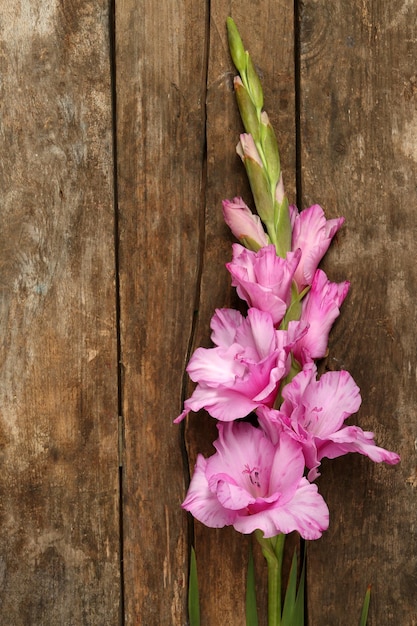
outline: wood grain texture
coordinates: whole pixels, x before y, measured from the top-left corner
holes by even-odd
[[[1,213],[0,279],[1,353],[0,394],[0,623],[5,624],[117,624],[119,612],[119,556],[117,422],[117,366],[115,320],[113,235],[114,223],[111,136],[111,112],[107,2],[62,2],[1,2],[0,71],[2,78],[0,132],[2,144],[0,163]]]
[[[166,625],[186,623],[188,559],[187,515],[179,508],[185,494],[188,471],[182,457],[181,428],[171,422],[181,410],[183,398],[183,378],[193,324],[200,263],[200,237],[205,168],[206,6],[198,1],[179,4],[171,0],[161,3],[130,0],[116,5],[118,168],[120,253],[121,330],[123,377],[123,412],[125,424],[124,491],[124,570],[126,601],[126,624]]]
[[[331,510],[330,529],[322,540],[309,545],[308,572],[309,623],[347,626],[357,621],[367,584],[373,585],[369,625],[417,624],[417,609],[415,589],[417,541],[415,531],[416,507],[416,410],[416,307],[417,271],[413,259],[417,232],[415,171],[417,158],[415,49],[416,43],[416,2],[398,0],[388,3],[355,1],[348,6],[338,3],[303,2],[301,14],[301,126],[304,205],[320,202],[329,216],[344,215],[347,221],[324,266],[331,280],[351,280],[351,290],[333,334],[326,369],[349,369],[362,390],[363,404],[355,422],[366,430],[374,431],[378,444],[401,453],[402,463],[398,467],[374,466],[370,460],[353,455],[324,464],[320,485]]]

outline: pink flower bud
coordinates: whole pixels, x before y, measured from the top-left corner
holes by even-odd
[[[225,200],[222,202],[223,208],[223,213],[225,221],[237,239],[255,251],[268,245],[268,240],[259,217],[251,212],[249,208],[240,197],[236,197],[231,200]]]

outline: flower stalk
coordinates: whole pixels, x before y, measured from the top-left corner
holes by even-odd
[[[285,542],[285,534],[280,534],[271,538],[264,538],[263,533],[257,529],[255,535],[261,547],[262,551],[267,563],[268,575],[268,626],[281,626],[282,601],[281,600],[282,570],[283,554]]]

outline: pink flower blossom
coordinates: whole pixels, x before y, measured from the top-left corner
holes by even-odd
[[[288,432],[302,447],[306,465],[310,470],[308,477],[312,481],[319,475],[318,468],[323,457],[334,458],[352,452],[357,452],[366,456],[375,462],[398,463],[400,459],[398,455],[375,445],[373,433],[365,431],[356,426],[344,426],[345,420],[359,409],[361,402],[360,391],[350,374],[346,371],[326,372],[317,382],[316,377],[317,371],[314,364],[310,363],[287,385],[281,391],[284,400],[279,411],[262,407],[257,412],[262,426],[274,442],[280,437],[282,432]]]
[[[197,411],[204,407],[214,417],[225,422],[244,417],[261,404],[272,406],[277,394],[279,383],[288,373],[291,359],[288,353],[306,330],[300,323],[296,322],[289,326],[288,331],[275,330],[271,314],[250,308],[246,319],[237,311],[230,309],[218,309],[211,320],[212,340],[216,347],[208,349],[199,348],[195,351],[188,364],[187,371],[191,379],[198,384],[192,395],[184,404],[184,410],[174,422],[179,423],[191,411]]]
[[[301,259],[294,276],[300,293],[306,286],[311,285],[315,271],[320,261],[326,252],[330,244],[333,237],[345,221],[343,217],[335,219],[326,220],[323,210],[318,204],[299,212],[295,206],[290,206],[292,229],[292,250],[300,248],[302,252]]]
[[[254,307],[271,314],[274,324],[277,325],[281,322],[290,303],[292,279],[301,255],[301,251],[289,252],[286,259],[277,256],[275,246],[271,244],[262,248],[256,253],[245,248],[238,244],[233,244],[233,261],[225,265],[232,275],[232,285],[236,287],[239,297],[247,302],[249,306]]]
[[[249,208],[240,197],[236,197],[232,200],[225,200],[222,202],[224,219],[234,235],[238,240],[245,244],[250,244],[250,248],[255,250],[268,245],[268,240],[260,219],[258,215],[253,214]]]
[[[340,308],[347,294],[350,285],[348,281],[339,284],[330,282],[323,270],[316,270],[310,291],[302,302],[301,320],[309,326],[307,333],[302,337],[294,348],[294,355],[300,364],[304,364],[307,360],[323,358],[326,354],[328,343],[328,337],[333,323],[340,313]]]
[[[206,526],[218,528],[231,524],[239,532],[248,534],[257,529],[261,530],[266,538],[273,537],[280,533],[298,532],[306,539],[317,539],[328,526],[329,515],[327,506],[315,486],[303,478],[304,458],[300,447],[295,440],[284,433],[275,446],[261,430],[243,422],[218,425],[219,437],[214,444],[217,452],[206,460],[202,455],[198,455],[196,466],[183,507]]]

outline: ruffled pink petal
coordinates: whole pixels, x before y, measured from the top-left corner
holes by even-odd
[[[396,464],[400,461],[399,455],[377,446],[374,441],[374,434],[368,431],[364,431],[360,428],[356,426],[348,426],[337,431],[328,436],[326,440],[318,444],[318,456],[320,460],[325,457],[328,458],[335,458],[351,452],[356,452],[365,455],[375,462],[384,462],[391,465]]]
[[[215,418],[226,422],[245,417],[257,407],[259,403],[231,389],[225,388],[214,389],[198,385],[191,396],[184,404],[185,410],[196,412],[203,408],[207,410],[210,415]]]
[[[311,285],[315,271],[321,259],[327,250],[335,234],[345,221],[343,217],[331,220],[326,220],[323,210],[319,205],[314,205],[298,213],[296,207],[291,207],[290,218],[293,225],[292,238],[292,250],[300,248],[302,252],[301,259],[294,276],[294,278],[300,291],[308,285]]]
[[[214,528],[221,528],[227,525],[232,525],[237,513],[232,510],[224,508],[219,502],[217,496],[210,491],[205,473],[207,461],[199,453],[197,460],[193,476],[185,499],[181,507],[192,513],[195,518],[207,526]]]
[[[326,275],[322,270],[316,270],[311,289],[307,295],[303,302],[302,309],[301,320],[309,326],[308,331],[304,337],[295,345],[294,354],[295,358],[302,364],[305,360],[305,354],[312,359],[316,359],[324,357],[326,353],[328,344],[328,337],[333,323],[340,313],[340,307],[347,294],[349,287],[349,282],[345,282],[338,284],[329,282]]]
[[[320,538],[323,531],[327,530],[329,523],[329,513],[328,508],[323,498],[318,492],[317,486],[308,482],[307,478],[302,478],[292,500],[283,506],[267,512],[273,519],[280,532],[287,534],[293,531],[297,531],[305,540],[312,540]],[[239,518],[234,522],[234,526],[241,519]]]
[[[190,360],[186,370],[192,380],[209,386],[213,388],[228,385],[232,385],[238,377],[244,376],[246,368],[236,357],[242,348],[237,344],[232,344],[229,348],[225,349],[221,347],[207,349],[203,348],[196,349]]]
[[[252,471],[256,471],[258,475],[257,480],[263,487],[262,496],[266,493],[269,483],[269,472],[275,453],[274,447],[262,431],[244,422],[234,423],[218,424],[219,438],[213,443],[217,453],[208,459],[207,472],[208,477],[224,474],[228,475],[235,484],[245,489],[255,497],[260,495],[260,488],[253,481]]]
[[[339,430],[347,418],[358,411],[361,403],[360,391],[352,377],[346,370],[328,372],[322,375],[319,381],[312,381],[307,387],[303,395],[304,416],[303,423],[304,428],[312,435],[323,439]]]
[[[303,475],[304,469],[304,457],[299,443],[283,432],[279,439],[271,469],[269,490],[273,492],[280,492],[282,495],[281,503],[289,500],[293,497],[299,481]]]
[[[210,326],[212,330],[211,339],[216,346],[228,347],[234,343],[235,343],[235,339],[237,330],[245,320],[242,314],[236,310],[223,308],[225,309],[217,309],[211,320]]]
[[[282,319],[289,304],[292,279],[301,255],[301,251],[289,252],[285,259],[277,256],[275,246],[271,244],[255,252],[246,249],[238,244],[233,245],[233,260],[226,265],[232,277],[232,285],[236,287],[239,297],[247,302],[249,306],[270,313],[274,324],[278,324]]]

